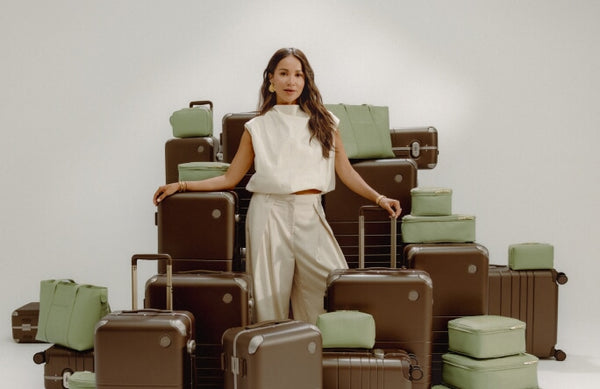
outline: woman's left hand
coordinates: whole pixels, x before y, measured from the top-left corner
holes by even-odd
[[[379,206],[384,209],[388,211],[391,217],[397,218],[400,216],[402,209],[399,201],[395,199],[384,197],[379,202]]]

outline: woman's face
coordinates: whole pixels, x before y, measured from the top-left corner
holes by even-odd
[[[301,62],[291,54],[281,60],[277,65],[273,74],[270,75],[270,81],[275,90],[277,104],[283,105],[296,104],[297,100],[300,96],[304,88],[305,82],[304,75]]]

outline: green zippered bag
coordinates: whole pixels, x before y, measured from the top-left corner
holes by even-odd
[[[453,243],[466,243],[475,241],[475,216],[469,215],[460,215],[456,214],[448,216],[416,216],[411,214],[403,216],[401,227],[403,243],[440,243],[444,242]]]
[[[322,314],[318,316],[316,325],[322,333],[323,348],[365,348],[369,349],[373,347],[375,343],[375,322],[373,316],[364,312],[349,310],[340,310]]]
[[[415,216],[448,216],[452,215],[452,189],[448,188],[432,187],[417,187],[412,189],[411,190],[411,214]]]
[[[197,181],[218,176],[225,174],[230,165],[229,163],[219,162],[190,162],[186,163],[178,164],[179,181]]]
[[[96,388],[96,381],[94,372],[86,371],[78,371],[71,374],[67,380],[69,389],[92,389]]]
[[[211,101],[206,100],[204,101],[193,101],[189,103],[189,107],[181,109],[172,113],[169,120],[172,127],[173,136],[177,138],[200,137],[207,137],[213,135],[213,105]],[[208,107],[203,106],[208,104]]]
[[[526,270],[549,269],[554,269],[554,248],[551,244],[532,242],[530,243],[520,243],[510,245],[508,250],[509,266],[512,270]]]

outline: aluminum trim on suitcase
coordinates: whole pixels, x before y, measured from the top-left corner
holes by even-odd
[[[43,341],[37,340],[36,337],[38,327],[39,311],[39,302],[30,302],[14,310],[11,319],[13,340],[18,343],[47,343]]]

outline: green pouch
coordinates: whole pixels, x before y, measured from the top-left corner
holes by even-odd
[[[466,243],[475,241],[475,216],[469,215],[431,216],[416,216],[411,214],[403,216],[401,227],[403,243],[440,243],[444,242],[453,243]]]
[[[531,242],[533,243],[520,243],[510,245],[508,250],[509,266],[512,270],[524,270],[547,269],[554,269],[554,248],[551,244]]]
[[[375,343],[375,322],[373,316],[365,312],[346,310],[340,310],[322,314],[318,316],[316,325],[322,333],[323,348],[372,348]]]
[[[230,165],[229,163],[219,162],[190,162],[186,163],[178,164],[179,181],[196,181],[219,176],[225,174]]]
[[[92,389],[96,388],[96,381],[94,372],[86,371],[78,371],[73,373],[69,376],[67,380],[69,389]]]
[[[452,213],[452,189],[447,188],[427,187],[417,187],[412,189],[411,190],[411,214],[415,216],[450,216]]]
[[[324,106],[340,120],[339,126],[340,136],[349,159],[392,158],[396,157],[392,148],[389,121],[389,114],[388,107],[384,106],[360,105],[332,104],[327,104]]]
[[[477,316],[468,316],[448,321],[449,351],[466,355],[471,357],[480,359],[501,357],[523,353],[526,351],[525,335],[526,323],[515,318],[493,315],[481,315]]]
[[[213,106],[211,101],[194,101],[189,103],[189,108],[186,108],[173,112],[170,118],[170,123],[172,127],[173,136],[177,138],[198,137],[207,137],[213,135]],[[207,107],[202,105],[210,105]]]
[[[78,284],[71,280],[47,280],[41,281],[40,290],[40,306],[38,328],[36,340],[44,341],[64,346],[79,351],[83,351],[93,348],[94,342],[94,330],[96,323],[110,311],[107,288],[90,285]]]
[[[532,355],[526,354],[521,354],[499,358],[479,360],[456,354],[450,353],[442,355],[443,364],[442,373],[442,379],[445,384],[454,387],[464,389],[479,389],[483,388],[490,389],[538,389],[537,369],[538,358]]]

